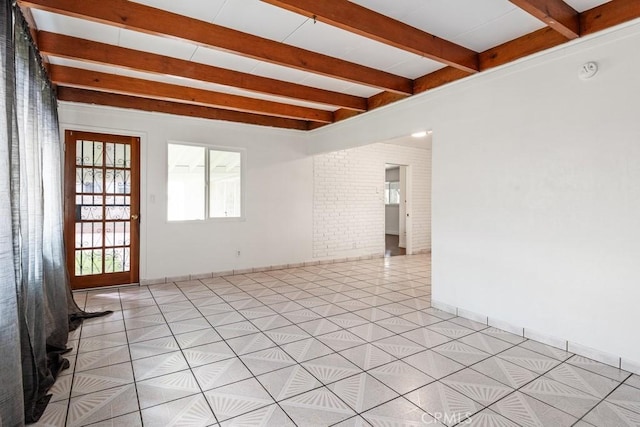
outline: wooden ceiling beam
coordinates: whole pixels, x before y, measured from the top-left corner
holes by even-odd
[[[587,35],[606,29],[610,27],[624,23],[640,17],[640,1],[636,0],[611,0],[611,1],[581,13],[580,17],[582,34]]]
[[[322,122],[329,123],[333,121],[333,113],[329,111],[309,108],[223,93],[153,81],[56,65],[51,65],[50,70],[50,79],[58,85],[116,93],[126,95],[131,95],[169,101],[174,101],[192,104],[265,115]]]
[[[359,35],[451,66],[472,73],[478,72],[478,57],[477,53],[469,49],[438,37],[347,0],[320,1],[316,0],[262,0],[262,1],[331,25]]]
[[[59,100],[64,101],[107,106],[153,112],[157,112],[176,115],[249,124],[307,131],[309,127],[309,121],[266,116],[262,115],[180,103],[102,92],[66,87],[58,87],[57,94]]]
[[[19,0],[20,5],[64,15],[83,19],[162,37],[166,37],[190,42],[199,46],[223,50],[247,57],[280,65],[398,93],[411,94],[413,80],[407,78],[329,56],[235,30],[126,0]]]
[[[525,35],[480,53],[480,68],[483,70],[496,67],[562,44],[568,41],[564,36],[549,27],[546,27]]]
[[[38,44],[40,52],[45,55],[125,68],[131,70],[142,71],[156,74],[176,76],[239,88],[261,93],[335,106],[362,112],[367,109],[367,100],[364,98],[254,75],[155,54],[120,47],[64,35],[41,31],[38,35]]]
[[[570,40],[578,38],[581,34],[579,13],[562,0],[509,0],[509,1],[538,19],[565,37]]]

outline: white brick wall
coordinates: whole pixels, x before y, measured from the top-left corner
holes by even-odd
[[[313,258],[330,259],[370,255],[382,255],[384,251],[385,215],[384,200],[385,163],[389,163],[410,166],[413,206],[413,252],[431,250],[431,150],[388,144],[378,143],[366,146],[314,156],[313,248]]]

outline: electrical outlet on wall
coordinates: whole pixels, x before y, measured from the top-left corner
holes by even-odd
[[[236,256],[239,257],[241,256],[241,251],[239,250],[236,251]]]

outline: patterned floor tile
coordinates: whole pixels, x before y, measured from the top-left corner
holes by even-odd
[[[475,321],[461,317],[457,317],[450,319],[451,322],[477,331],[481,331],[488,328],[489,326],[485,323],[483,323]]]
[[[142,410],[142,416],[145,427],[191,426],[195,427],[216,425],[216,420],[206,400],[202,394],[191,396]]]
[[[338,314],[327,318],[331,321],[341,327],[346,329],[362,325],[368,322],[361,317],[349,312]]]
[[[227,340],[226,342],[233,350],[238,355],[242,355],[276,346],[276,345],[268,336],[261,332]]]
[[[356,335],[346,330],[339,330],[331,333],[318,336],[316,338],[335,351],[340,351],[363,344],[366,342],[360,338]]]
[[[567,360],[567,363],[581,368],[607,377],[617,381],[623,381],[631,375],[631,373],[627,371],[581,356],[576,355]]]
[[[254,325],[262,331],[266,331],[271,329],[275,329],[284,326],[290,325],[292,323],[284,317],[278,314],[274,315],[250,320]]]
[[[584,420],[594,426],[600,427],[605,426],[614,426],[625,427],[623,426],[635,427],[640,426],[640,414],[637,413],[624,408],[605,400],[597,406],[584,417]]]
[[[101,350],[79,354],[76,359],[75,370],[77,372],[125,362],[130,360],[130,355],[128,346],[113,347]]]
[[[365,371],[396,360],[396,358],[388,353],[371,344],[366,344],[359,346],[338,352],[344,357]]]
[[[383,310],[395,316],[401,316],[409,313],[415,311],[415,308],[411,308],[399,303],[394,302],[389,304],[383,305],[379,307]],[[404,300],[409,299],[405,294],[398,295],[400,300]],[[397,298],[393,298],[393,295],[385,294],[388,299],[399,299]]]
[[[562,361],[564,361],[573,356],[573,353],[570,353],[562,349],[551,346],[532,340],[528,340],[518,345],[520,346],[539,353],[552,358]]]
[[[428,329],[451,338],[456,339],[461,338],[464,336],[472,334],[476,331],[473,330],[449,321],[444,321],[439,323],[438,323],[427,326]]]
[[[305,368],[319,380],[324,384],[328,384],[358,373],[363,372],[358,367],[339,354],[335,354],[335,353],[301,363]]]
[[[374,322],[388,318],[393,316],[392,314],[379,308],[375,307],[374,309],[373,307],[355,311],[353,313],[371,322]]]
[[[332,425],[332,427],[370,427],[371,425],[365,419],[360,416],[356,416],[351,418],[350,418],[340,422]]]
[[[135,387],[132,383],[128,385],[111,388],[94,393],[84,395],[77,397],[71,399],[68,411],[67,426],[79,426],[94,423],[129,413],[134,412],[139,410]]]
[[[258,307],[248,308],[238,310],[240,314],[244,316],[247,320],[254,320],[260,318],[271,316],[277,314],[273,310],[266,306],[262,305]]]
[[[526,340],[521,335],[517,335],[494,327],[489,327],[489,328],[482,330],[481,333],[510,343],[516,345]]]
[[[403,359],[405,362],[419,370],[436,379],[440,379],[464,368],[465,366],[431,350],[422,352]]]
[[[472,415],[469,419],[464,422],[463,426],[478,427],[519,427],[517,424],[502,416],[489,409],[484,409],[484,410]]]
[[[382,339],[394,335],[394,333],[376,324],[372,323],[367,323],[354,327],[348,329],[348,331],[356,335],[366,341],[370,342]]]
[[[229,339],[251,334],[259,331],[257,327],[250,322],[245,320],[246,321],[242,321],[221,326],[216,326],[215,329],[224,339]]]
[[[73,381],[73,375],[65,375],[57,378],[53,386],[49,391],[52,396],[50,402],[55,402],[64,400],[68,400],[70,397],[71,386]]]
[[[111,388],[130,384],[134,382],[133,372],[131,367],[131,363],[128,362],[76,373],[73,377],[72,391],[71,396],[74,397]]]
[[[444,425],[437,421],[430,415],[403,397],[400,397],[363,413],[362,417],[366,419],[372,426],[379,427],[424,427],[425,425],[437,427]]]
[[[127,337],[125,332],[118,332],[116,333],[108,334],[99,336],[82,339],[78,346],[78,354],[94,351],[107,349],[109,348],[116,347],[128,344]]]
[[[399,395],[374,377],[366,373],[362,373],[344,379],[327,386],[331,390],[354,410],[359,413],[365,411],[381,404],[399,397]]]
[[[424,312],[440,318],[444,320],[447,320],[456,317],[455,315],[438,309],[432,307],[427,309],[423,310]]]
[[[193,375],[189,370],[178,372],[137,382],[137,389],[139,402],[141,409],[144,409],[153,406],[199,393],[200,389]]]
[[[461,364],[468,366],[490,357],[490,354],[476,348],[463,343],[459,341],[452,341],[431,349],[438,353],[456,361]]]
[[[634,374],[625,381],[625,383],[626,385],[634,387],[640,389],[640,375]]]
[[[471,366],[471,369],[475,370],[508,386],[514,388],[519,388],[532,381],[539,376],[536,373],[507,361],[498,357],[491,357]]]
[[[166,325],[166,321],[164,316],[160,312],[150,315],[137,317],[133,318],[125,318],[124,321],[127,330],[131,330],[149,327],[157,326]]]
[[[163,314],[167,322],[169,323],[188,320],[197,318],[201,318],[203,315],[198,309],[194,308],[191,308],[179,311],[164,312]]]
[[[253,375],[237,357],[224,360],[197,367],[192,370],[193,373],[202,390],[208,390],[235,382],[249,378]]]
[[[247,413],[274,403],[274,401],[255,378],[251,378],[211,390],[204,393],[215,415],[219,422]]]
[[[624,408],[635,412],[640,414],[640,394],[637,389],[624,384],[622,384],[612,393],[606,398],[607,401],[615,404]]]
[[[552,369],[561,363],[557,360],[521,347],[513,347],[497,355],[497,356],[503,359],[540,374],[542,374]]]
[[[259,381],[273,398],[278,401],[301,394],[323,385],[317,379],[308,372],[300,365],[294,365],[279,370],[270,372],[256,377]]]
[[[239,356],[252,373],[257,376],[258,375],[276,370],[295,364],[295,361],[286,353],[282,349],[275,347],[267,349],[245,355]]]
[[[520,391],[574,416],[580,418],[588,412],[588,411],[599,403],[600,399],[579,390],[543,376],[521,388]]]
[[[334,424],[343,421],[356,415],[348,406],[326,387],[322,387],[285,400],[279,404],[282,408],[297,425],[308,427],[322,427]]]
[[[309,334],[315,336],[324,334],[336,331],[342,328],[329,320],[323,318],[298,324],[298,326],[304,330]]]
[[[400,334],[400,335],[416,343],[421,345],[427,349],[435,347],[450,341],[453,339],[446,336],[425,328],[419,328]]]
[[[152,340],[139,342],[130,344],[130,348],[131,356],[133,360],[159,355],[179,350],[178,344],[172,336],[154,339]]]
[[[225,421],[220,424],[220,427],[268,427],[272,426],[285,427],[297,427],[294,423],[278,405],[274,404],[247,413]]]
[[[501,352],[513,346],[513,344],[507,342],[479,332],[478,332],[459,339],[459,341],[493,355]]]
[[[275,329],[264,332],[269,338],[279,345],[283,345],[287,344],[304,339],[310,338],[309,334],[299,327],[295,325],[290,325]]]
[[[610,393],[613,389],[619,385],[619,382],[612,380],[608,378],[565,363],[553,369],[544,376],[555,380],[577,389],[599,398],[603,398]]]
[[[424,312],[420,311],[416,311],[399,316],[406,320],[414,323],[420,326],[427,326],[433,324],[438,323],[442,321],[442,319]]]
[[[422,346],[400,335],[395,335],[373,342],[372,344],[381,349],[398,358],[406,357],[420,352],[426,349]]]
[[[203,317],[197,317],[191,319],[172,322],[169,323],[169,326],[173,334],[182,334],[204,329],[209,329],[212,327],[207,320]]]
[[[235,357],[233,350],[224,342],[221,341],[200,346],[188,348],[183,350],[184,355],[187,361],[192,368],[230,358]]]
[[[91,427],[142,427],[142,421],[140,412],[134,412],[128,414],[112,418],[89,425]]]
[[[404,318],[396,316],[388,318],[375,322],[379,325],[397,334],[401,334],[419,328],[418,325],[408,320],[403,319]]]
[[[217,342],[222,340],[222,338],[214,329],[210,328],[208,329],[200,330],[183,334],[176,335],[175,338],[180,348],[184,349],[212,343]]]
[[[309,309],[301,309],[303,310],[298,310],[290,312],[283,314],[286,319],[295,324],[306,322],[319,319],[321,316],[315,312]]]
[[[245,321],[245,319],[242,315],[235,311],[230,312],[226,311],[221,313],[208,315],[204,313],[205,317],[210,324],[216,328],[243,321]]]
[[[127,335],[129,343],[133,343],[151,340],[156,338],[169,337],[173,334],[167,325],[160,325],[154,326],[141,328],[132,330],[127,330]]]
[[[108,322],[92,325],[88,324],[83,326],[81,329],[81,334],[82,338],[86,338],[120,332],[125,331],[125,326],[122,320]]]
[[[527,427],[545,427],[549,426],[560,427],[565,427],[572,426],[578,419],[549,405],[520,392],[516,391],[495,404],[490,408],[501,415],[522,426]]]
[[[489,406],[513,391],[513,389],[504,385],[499,382],[477,372],[471,369],[465,369],[442,379],[441,382],[479,403],[485,406]]]
[[[47,406],[44,412],[41,417],[37,423],[32,424],[33,427],[57,427],[64,426],[67,415],[67,410],[69,403],[68,399],[62,401],[50,402]]]
[[[434,382],[405,395],[407,399],[419,407],[432,415],[437,416],[444,425],[451,426],[463,422],[475,413],[482,409],[482,406],[460,393],[438,382]]]
[[[181,352],[177,351],[178,352],[169,353],[133,361],[133,368],[136,381],[164,375],[175,372],[187,369],[189,367]]]
[[[405,394],[416,389],[435,381],[435,379],[418,370],[410,365],[402,361],[395,361],[375,368],[368,371],[368,373],[376,378],[395,391],[400,394]]]
[[[283,350],[297,362],[301,362],[317,358],[335,352],[330,348],[328,347],[320,341],[314,338],[310,338],[288,344],[281,347]]]

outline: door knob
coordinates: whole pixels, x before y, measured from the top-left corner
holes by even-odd
[[[133,214],[132,216],[131,214],[131,219],[133,220],[137,220],[139,217],[139,215],[137,214]]]

